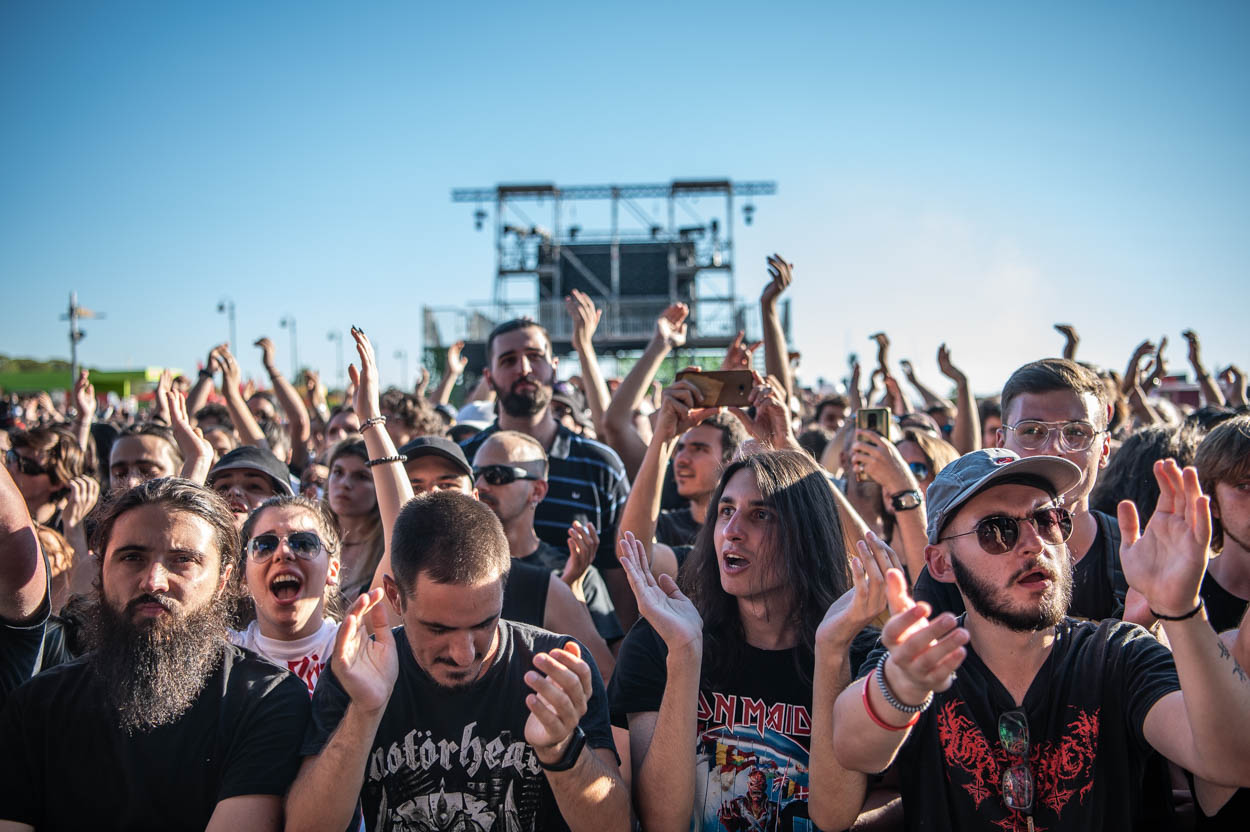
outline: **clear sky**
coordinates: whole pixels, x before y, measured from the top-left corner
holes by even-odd
[[[491,234],[472,230],[472,206],[449,202],[452,187],[526,181],[588,184],[710,177],[777,180],[778,196],[758,199],[756,224],[737,227],[739,293],[754,299],[763,283],[765,253],[779,250],[795,263],[795,346],[805,353],[805,376],[842,374],[847,351],[870,352],[867,334],[882,328],[935,384],[937,343],[945,339],[979,391],[996,389],[1013,367],[1059,350],[1055,321],[1073,322],[1084,338],[1080,357],[1121,368],[1136,342],[1169,333],[1173,367],[1184,368],[1182,328],[1199,331],[1208,363],[1250,365],[1245,325],[1250,257],[1250,4],[1241,2],[953,3],[558,3],[74,2],[11,0],[0,5],[0,352],[41,358],[69,357],[62,312],[71,288],[108,319],[89,323],[80,358],[102,368],[168,364],[190,370],[228,330],[217,301],[236,300],[240,341],[268,333],[289,365],[289,339],[277,321],[289,313],[299,321],[300,359],[333,376],[335,358],[325,333],[359,323],[380,343],[384,381],[399,381],[394,349],[421,349],[421,307],[489,298],[494,264]],[[259,372],[258,351],[245,347],[244,372]]]

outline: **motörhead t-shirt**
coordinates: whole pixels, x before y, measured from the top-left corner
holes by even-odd
[[[813,656],[799,649],[764,650],[745,645],[743,663],[729,684],[717,684],[704,677],[700,681],[696,728],[694,816],[691,820],[691,830],[816,830],[808,818],[809,766]],[[667,646],[646,620],[640,618],[623,641],[610,684],[613,722],[626,728],[629,714],[659,711],[667,678]],[[875,630],[869,638],[858,638],[852,647],[851,668],[857,667],[876,638]],[[802,659],[804,674],[800,675],[796,654]]]
[[[523,734],[530,713],[524,701],[531,689],[522,681],[536,654],[566,645],[571,638],[515,622],[500,619],[498,654],[485,674],[471,685],[453,690],[439,686],[417,665],[403,627],[394,630],[400,672],[370,750],[360,797],[365,826],[371,832],[403,832],[427,829],[472,832],[567,830],[543,770]],[[312,702],[312,717],[301,751],[304,756],[316,755],[326,746],[351,700],[328,666],[319,680]],[[592,669],[592,695],[579,725],[586,734],[586,749],[614,748],[603,682],[588,650],[583,646],[581,655]]]
[[[1141,626],[1110,619],[1097,624],[1068,618],[1058,624],[1053,649],[1031,684],[1020,708],[1027,716],[1029,740],[1028,765],[1034,782],[1033,829],[1038,830],[1136,830],[1155,826],[1158,818],[1146,818],[1143,779],[1149,757],[1154,753],[1142,731],[1147,712],[1164,696],[1181,688],[1171,654]],[[970,647],[952,688],[936,694],[896,756],[906,830],[1027,830],[1027,814],[1007,808],[1001,789],[1002,773],[1010,764],[998,736],[1000,715],[1017,708],[1011,695]],[[861,667],[861,676],[870,672],[884,648],[877,649]]]

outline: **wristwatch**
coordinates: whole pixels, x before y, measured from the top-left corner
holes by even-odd
[[[904,511],[914,509],[920,506],[922,501],[922,495],[918,490],[912,489],[891,496],[891,504],[894,511]]]
[[[575,765],[586,744],[586,737],[580,725],[574,729],[570,742],[560,760],[550,764],[545,763],[539,758],[538,763],[545,771],[558,772],[569,770]]]

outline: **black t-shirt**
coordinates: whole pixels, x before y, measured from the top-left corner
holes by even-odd
[[[567,644],[568,637],[502,619],[499,624],[498,655],[481,679],[455,692],[439,686],[417,664],[402,627],[394,629],[400,672],[376,735],[371,744],[361,794],[364,821],[368,831],[404,832],[414,829],[482,829],[567,830],[542,768],[524,737],[524,726],[530,715],[524,701],[530,690],[522,678],[533,667],[533,656]],[[328,666],[314,691],[312,717],[301,751],[306,757],[320,753],[341,720],[350,699]],[[583,659],[591,665],[593,688],[587,711],[580,722],[588,748],[614,748],[602,679],[587,648],[582,648]],[[459,813],[462,819],[454,824],[446,819]]]
[[[1143,776],[1153,752],[1142,733],[1146,714],[1165,695],[1181,688],[1170,652],[1140,626],[1111,619],[1096,623],[1067,618],[1058,625],[1052,651],[1028,689],[1022,707],[1029,720],[1030,766],[1035,782],[1033,818],[1037,830],[1131,830],[1156,822],[1143,811]],[[1009,693],[970,647],[952,688],[936,695],[905,741],[896,758],[906,829],[931,831],[1026,829],[1024,817],[1004,807],[999,782],[1008,760],[998,740],[998,717],[1017,707]],[[879,647],[861,668],[860,676],[869,673],[884,649]]]
[[[505,584],[501,617],[513,621],[537,627],[543,627],[545,619],[545,606],[552,573],[547,569],[514,559],[510,566],[508,577]]]
[[[1204,576],[1200,591],[1211,626],[1217,633],[1238,628],[1250,602],[1231,593],[1218,583],[1209,570]]]
[[[693,544],[702,526],[696,522],[689,506],[679,508],[664,510],[657,516],[655,537],[656,541],[673,547],[682,546],[689,546]]]
[[[625,634],[616,615],[614,606],[600,571],[593,564],[587,568],[582,584],[582,592],[595,627],[607,644],[611,645],[623,638]],[[568,552],[558,549],[541,540],[539,546],[533,553],[518,560],[528,564],[540,565],[552,571],[561,573],[568,558]]]
[[[1120,562],[1120,534],[1117,520],[1104,513],[1090,510],[1097,523],[1097,532],[1089,550],[1073,568],[1073,594],[1068,613],[1073,617],[1097,621],[1107,618],[1118,618],[1123,615],[1124,601],[1128,586]],[[916,600],[923,600],[930,604],[935,615],[947,611],[960,615],[966,611],[962,598],[955,584],[940,582],[933,578],[925,565],[915,583],[913,594]]]
[[[12,694],[0,718],[0,818],[33,825],[36,829],[203,830],[220,800],[243,795],[283,795],[295,776],[300,761],[298,750],[310,713],[306,687],[296,676],[240,648],[223,644],[221,661],[188,711],[175,722],[128,736],[103,701],[103,689],[85,657],[46,671]]]
[[[711,683],[705,676],[700,682],[696,731],[694,829],[773,829],[806,830],[816,829],[807,818],[808,776],[811,725],[813,654],[799,648],[771,651],[744,646],[744,665],[735,673],[732,685]],[[629,714],[659,711],[667,678],[667,646],[646,620],[640,618],[623,642],[610,684],[613,723],[627,728]],[[852,668],[860,664],[878,633],[865,631],[852,646]],[[808,681],[800,676],[796,656]]]

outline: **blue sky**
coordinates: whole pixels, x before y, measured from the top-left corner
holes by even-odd
[[[805,376],[841,375],[847,351],[869,352],[868,333],[885,328],[924,376],[937,383],[935,347],[945,339],[979,391],[995,390],[1014,366],[1059,350],[1054,321],[1075,323],[1084,338],[1080,357],[1120,368],[1137,341],[1169,333],[1173,366],[1184,367],[1181,329],[1197,328],[1209,363],[1250,365],[1243,320],[1250,293],[1250,5],[1242,3],[822,3],[546,4],[9,2],[0,6],[0,220],[0,353],[48,358],[69,353],[60,314],[71,289],[108,319],[88,324],[81,358],[96,366],[194,365],[228,330],[215,305],[225,295],[237,301],[240,341],[268,333],[290,363],[283,315],[299,320],[300,359],[333,375],[334,349],[325,332],[359,323],[379,342],[386,381],[399,381],[393,350],[421,348],[421,305],[451,306],[489,297],[494,263],[491,237],[472,228],[472,206],[450,203],[451,188],[520,181],[653,183],[694,176],[777,180],[779,195],[758,200],[755,225],[737,227],[738,292],[753,299],[763,284],[765,254],[779,250],[796,263],[794,340],[805,356]],[[245,347],[244,371],[259,372],[258,351]]]

